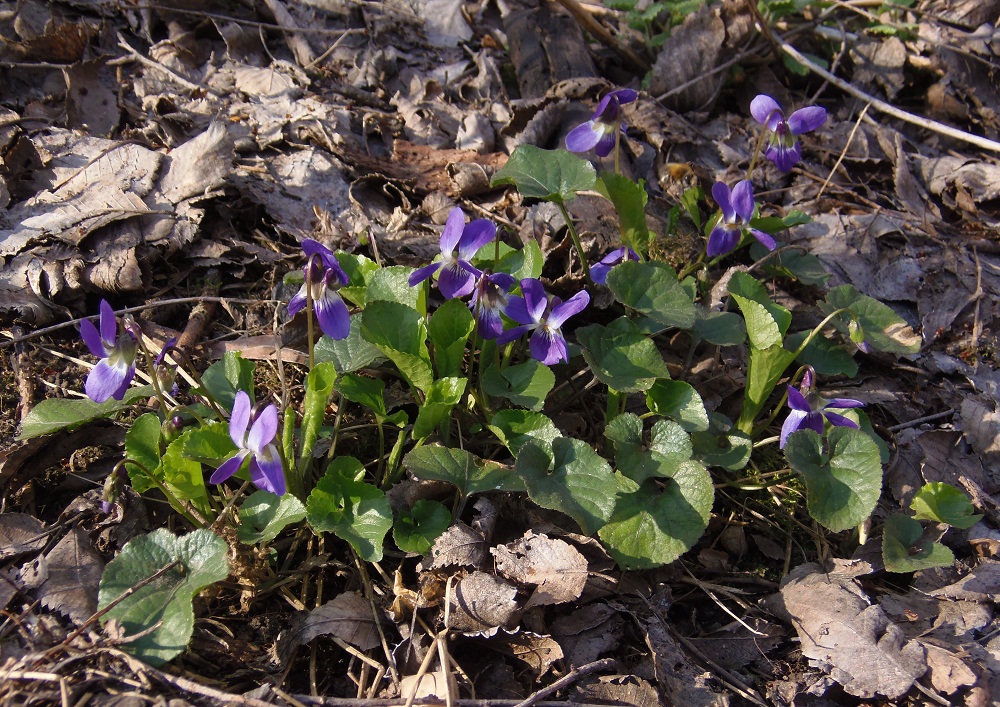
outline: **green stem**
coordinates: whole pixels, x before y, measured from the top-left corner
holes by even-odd
[[[802,353],[808,345],[834,317],[849,311],[849,308],[842,308],[835,310],[820,322],[810,333],[795,352],[794,351],[796,357]]]
[[[337,411],[331,436],[330,448],[327,457],[332,460],[334,456],[339,434],[345,400],[339,392],[335,391],[337,398]]]
[[[589,264],[584,252],[582,244],[569,213],[564,204],[560,201],[555,201],[556,204],[562,214],[572,241],[580,259],[586,280],[592,283],[590,272]]]

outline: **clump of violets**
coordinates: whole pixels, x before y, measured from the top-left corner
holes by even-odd
[[[311,296],[317,321],[323,334],[332,339],[338,340],[346,338],[350,331],[350,315],[347,307],[337,290],[347,284],[349,280],[332,251],[317,241],[310,239],[305,239],[302,244],[303,251],[307,258],[304,268],[304,282],[299,291],[288,303],[288,315],[293,316],[303,309]]]
[[[560,328],[568,318],[582,311],[589,304],[590,296],[586,291],[581,291],[565,302],[554,295],[551,299],[538,279],[522,279],[520,284],[523,297],[511,297],[505,312],[507,316],[520,324],[497,337],[497,343],[502,345],[514,340],[529,332],[533,332],[529,342],[531,357],[546,365],[569,361],[568,346]]]
[[[438,286],[443,296],[447,299],[466,296],[472,293],[482,272],[471,264],[470,260],[480,248],[493,240],[496,234],[496,226],[488,219],[476,219],[465,225],[465,215],[461,208],[456,207],[450,212],[440,239],[440,247],[442,259],[414,271],[409,278],[409,284],[413,286],[426,280],[439,271]]]
[[[723,182],[717,182],[712,189],[712,193],[722,212],[722,217],[710,234],[707,246],[707,256],[714,257],[724,255],[735,249],[744,233],[748,233],[769,250],[773,250],[776,245],[775,240],[768,234],[758,229],[750,227],[750,221],[753,217],[756,206],[753,193],[753,187],[750,180],[742,180],[732,190]]]
[[[500,315],[506,308],[508,301],[508,294],[513,287],[515,282],[513,277],[505,273],[491,273],[483,272],[477,280],[469,306],[477,320],[479,336],[487,340],[495,339],[503,333],[503,323]]]
[[[594,114],[590,120],[572,129],[566,136],[565,144],[569,151],[580,153],[592,150],[600,157],[605,157],[614,149],[618,133],[624,133],[624,124],[621,119],[621,106],[635,101],[639,95],[633,89],[617,89],[610,92],[601,99]]]
[[[248,394],[241,390],[236,395],[229,425],[229,434],[237,449],[236,454],[225,461],[214,471],[209,480],[213,484],[220,484],[238,472],[248,458],[248,470],[251,482],[258,488],[280,496],[286,493],[286,485],[282,461],[274,443],[278,427],[278,415],[274,405],[268,405],[261,410],[254,411]]]
[[[632,249],[627,247],[623,247],[613,251],[608,254],[599,262],[591,266],[590,271],[591,279],[594,283],[601,284],[606,284],[607,277],[611,268],[628,260],[639,261],[639,255]]]
[[[864,407],[864,403],[857,400],[844,398],[824,399],[814,388],[814,375],[811,368],[808,367],[798,390],[792,386],[787,386],[788,393],[787,400],[790,411],[781,429],[779,447],[784,448],[788,438],[793,432],[809,428],[821,435],[824,433],[824,421],[836,426],[858,428],[858,424],[844,416],[828,411],[832,409],[847,409]]]
[[[788,172],[801,160],[801,145],[797,136],[818,129],[827,121],[827,110],[818,106],[805,107],[794,112],[786,119],[780,105],[771,97],[765,94],[760,94],[751,101],[750,111],[753,117],[766,128],[770,136],[765,156],[782,171]]]
[[[85,392],[93,402],[102,403],[111,398],[122,400],[135,374],[135,362],[138,340],[142,332],[130,317],[125,317],[122,332],[118,333],[118,323],[112,307],[105,299],[100,302],[99,329],[88,318],[81,321],[81,337],[93,355],[101,359],[89,373],[85,383]]]

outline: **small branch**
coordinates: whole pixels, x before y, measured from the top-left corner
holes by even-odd
[[[576,0],[557,0],[557,2],[569,12],[585,30],[589,32],[607,46],[614,50],[641,72],[646,74],[651,68],[650,64],[635,53],[616,38],[599,22],[593,17],[591,13]]]
[[[125,50],[137,61],[144,66],[154,70],[166,77],[173,82],[193,92],[198,92],[203,91],[218,96],[217,92],[206,86],[196,84],[183,77],[164,65],[149,58],[141,54],[129,44],[121,33],[118,33],[119,46]]]
[[[266,5],[285,33],[286,44],[295,56],[296,60],[301,67],[307,68],[315,63],[315,55],[312,49],[302,34],[294,19],[281,0],[264,0]]]
[[[515,707],[531,707],[538,704],[547,697],[557,691],[569,685],[588,674],[599,671],[614,670],[618,662],[612,658],[605,658],[579,667],[569,672],[562,678],[542,689],[535,692],[522,702],[518,703]]]

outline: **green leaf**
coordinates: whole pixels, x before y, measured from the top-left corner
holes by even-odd
[[[619,471],[636,483],[641,483],[651,477],[672,477],[682,463],[687,461],[692,456],[692,444],[689,436],[680,425],[672,421],[659,421],[653,426],[648,450],[643,443],[642,419],[632,413],[624,413],[614,418],[607,426],[605,432],[606,438],[613,443],[616,463]]]
[[[618,476],[619,491],[614,512],[607,524],[598,531],[599,538],[619,565],[627,569],[643,569],[671,563],[694,545],[707,528],[714,499],[714,489],[711,477],[704,467],[693,461],[686,461],[678,465],[669,478],[640,484],[625,477]]]
[[[710,427],[707,432],[692,432],[693,454],[694,459],[709,467],[715,466],[731,471],[736,471],[745,468],[750,458],[753,447],[753,442],[750,436],[736,428],[728,418],[718,413],[709,413]]]
[[[412,435],[415,440],[423,439],[448,420],[455,405],[460,402],[468,381],[468,378],[451,377],[434,380],[420,408],[414,424]]]
[[[362,463],[353,457],[337,457],[331,463],[307,499],[307,522],[317,532],[330,532],[349,543],[362,559],[369,562],[376,562],[382,559],[384,538],[392,526],[392,511],[384,493],[376,487],[363,481],[365,471]]]
[[[685,382],[666,379],[658,379],[646,394],[646,403],[649,410],[655,414],[669,417],[679,422],[686,431],[707,431],[709,427],[708,415],[702,399],[698,392],[689,384]]]
[[[538,242],[531,240],[520,249],[512,249],[507,255],[502,255],[499,262],[495,268],[495,272],[502,272],[510,274],[516,281],[532,278],[537,279],[541,274],[544,263],[544,257]],[[494,248],[493,244],[487,244],[484,248]]]
[[[125,434],[125,455],[127,460],[133,460],[141,464],[144,468],[126,462],[125,466],[133,489],[141,494],[157,486],[152,479],[161,479],[157,472],[161,459],[160,443],[161,439],[161,420],[155,413],[145,413],[135,420]]]
[[[207,494],[202,466],[199,462],[189,458],[184,453],[184,447],[189,437],[199,429],[191,428],[168,445],[161,460],[160,470],[162,482],[173,495],[181,502],[188,501],[205,517],[210,517],[212,513]],[[184,510],[171,503],[179,511]]]
[[[659,351],[651,339],[642,333],[628,317],[622,317],[605,326],[594,324],[576,330],[577,340],[583,348],[583,356],[597,378],[614,390],[627,393],[646,390],[651,387],[657,378],[669,378],[669,372]]]
[[[704,191],[699,187],[692,187],[687,189],[681,194],[680,203],[684,210],[695,225],[696,229],[702,230],[702,217],[699,206],[700,202],[704,201],[705,197]]]
[[[338,251],[334,254],[349,280],[349,284],[343,287],[339,291],[344,298],[358,306],[364,307],[366,288],[372,274],[380,269],[377,263],[363,255]]]
[[[315,364],[305,380],[305,398],[303,406],[303,417],[300,429],[300,451],[298,456],[297,467],[302,478],[304,478],[311,463],[317,438],[325,416],[327,405],[332,394],[337,375],[334,364],[327,362]]]
[[[343,340],[334,340],[324,335],[319,339],[314,348],[314,358],[317,363],[329,362],[333,364],[338,374],[342,374],[355,371],[369,366],[382,358],[381,352],[364,338],[361,331],[361,314],[356,314],[351,317],[349,335]]]
[[[887,571],[905,573],[936,567],[951,567],[956,560],[950,549],[924,535],[924,530],[918,521],[900,513],[889,515],[883,527],[882,549],[883,561]]]
[[[306,507],[291,492],[279,497],[265,490],[258,490],[248,497],[240,507],[238,513],[240,524],[237,529],[237,538],[244,544],[254,544],[270,542],[287,526],[300,521],[306,518]]]
[[[644,314],[664,327],[674,327],[689,329],[695,324],[695,307],[690,298],[678,281],[676,272],[667,265],[648,262],[626,261],[612,269],[608,274],[607,283],[615,297],[619,302]]]
[[[494,415],[488,427],[512,454],[516,455],[522,446],[528,441],[535,440],[545,443],[550,443],[558,437],[560,433],[550,418],[540,413],[524,410],[506,409],[498,412]]]
[[[362,330],[363,336],[393,362],[403,376],[410,384],[426,393],[432,386],[434,378],[426,345],[426,326],[423,317],[412,307],[396,302],[382,301],[368,303],[362,315]]]
[[[235,451],[236,447],[229,434],[227,423],[219,422],[212,422],[198,427],[192,427],[183,434],[183,442],[182,453],[185,458],[202,463],[208,463],[216,466],[225,458]]]
[[[696,319],[691,330],[693,335],[710,343],[722,346],[734,346],[743,344],[747,338],[746,326],[742,317],[734,312],[719,312],[709,311],[699,305],[695,305],[696,311]]]
[[[794,352],[788,351],[779,344],[766,349],[750,348],[750,353],[747,371],[747,377],[743,407],[736,427],[747,433],[752,432],[753,422],[763,408],[781,376],[794,359]]]
[[[737,272],[732,277],[729,283],[729,292],[741,310],[745,320],[751,348],[767,349],[781,342],[791,322],[791,313],[785,308],[772,302],[763,285],[745,273]]]
[[[506,367],[502,372],[495,366],[487,369],[483,375],[482,386],[487,395],[509,399],[513,404],[534,410],[540,410],[544,404],[546,397],[555,384],[555,377],[550,368],[534,359],[530,359],[524,363]]]
[[[772,274],[782,274],[790,277],[804,284],[819,287],[825,286],[831,275],[817,257],[800,248],[788,248],[768,257],[762,267],[765,272]],[[750,248],[750,255],[755,260],[760,260],[770,253],[760,242],[753,241]]]
[[[376,417],[384,417],[388,414],[384,397],[384,382],[379,379],[365,377],[351,373],[340,376],[335,385],[335,389],[347,400],[364,406],[373,411]]]
[[[646,217],[646,207],[648,196],[641,179],[638,184],[625,176],[614,172],[603,172],[595,185],[596,190],[612,202],[618,214],[622,236],[622,243],[643,255],[647,254],[650,237]]]
[[[220,406],[227,410],[231,410],[235,399],[236,392],[242,390],[246,392],[251,400],[255,400],[254,389],[254,381],[255,363],[250,360],[245,360],[238,351],[227,351],[221,360],[208,367],[201,377],[205,389]]]
[[[182,537],[176,537],[164,528],[149,534],[133,538],[105,568],[99,586],[98,609],[107,608],[127,592],[132,592],[101,617],[102,625],[113,619],[118,622],[127,636],[150,632],[135,640],[121,643],[120,648],[157,667],[184,652],[193,632],[194,622],[193,598],[202,588],[225,579],[229,573],[227,558],[228,546],[222,538],[207,529],[196,530]],[[163,571],[175,561],[179,564]],[[146,581],[159,573],[155,580]]]
[[[418,302],[421,288],[409,285],[409,276],[414,272],[413,268],[401,266],[388,266],[376,270],[369,276],[365,295],[366,305],[375,301],[385,301],[396,302],[415,309],[419,310]]]
[[[451,524],[451,514],[447,507],[437,501],[426,499],[419,499],[411,509],[400,512],[393,527],[393,537],[397,547],[404,552],[424,555],[429,552],[434,542]]]
[[[434,348],[434,361],[439,378],[461,375],[462,368],[467,340],[475,328],[474,317],[464,302],[458,299],[450,299],[439,307],[429,318],[427,327],[429,336]]]
[[[832,531],[837,532],[857,526],[870,516],[881,494],[882,472],[878,448],[872,439],[860,429],[833,426],[827,437],[828,452],[824,455],[822,437],[812,430],[800,430],[789,436],[784,450],[790,466],[804,476],[807,488],[807,507],[811,516],[822,525]]]
[[[858,372],[858,366],[851,353],[843,347],[821,335],[817,335],[794,360],[804,365],[811,365],[818,374],[826,376],[842,376],[855,377]],[[792,351],[797,351],[810,332],[804,331],[787,336],[785,347]]]
[[[593,534],[609,519],[614,506],[614,496],[608,492],[614,485],[614,478],[609,464],[584,442],[560,436],[548,446],[533,440],[525,443],[517,454],[516,467],[518,475],[524,480],[530,499],[542,507],[562,512],[573,518],[588,535]]]
[[[567,202],[576,196],[577,192],[594,188],[596,180],[596,172],[590,162],[564,149],[544,150],[532,145],[521,145],[516,148],[504,166],[495,172],[491,180],[491,187],[514,185],[523,197],[558,202]]]
[[[974,513],[974,508],[967,495],[955,487],[942,482],[931,482],[924,485],[917,493],[911,501],[910,508],[915,514],[916,520],[926,520],[938,523],[946,523],[956,528],[967,529],[976,524],[984,516]]]
[[[31,409],[23,421],[21,433],[17,437],[18,441],[53,433],[62,430],[71,430],[93,420],[112,417],[117,413],[132,406],[139,401],[149,397],[154,393],[152,386],[142,386],[128,389],[122,401],[110,399],[103,403],[95,403],[89,399],[65,399],[53,398],[42,400]]]
[[[497,490],[508,491],[524,491],[524,484],[510,467],[488,460],[482,460],[463,450],[432,445],[415,448],[404,457],[403,462],[404,467],[417,478],[445,481],[456,486],[463,497],[471,494]]]
[[[920,351],[921,339],[906,322],[889,307],[875,299],[862,294],[850,285],[844,285],[831,290],[827,293],[826,304],[821,307],[828,314],[837,309],[848,308],[851,315],[843,315],[833,320],[838,329],[846,334],[850,333],[848,323],[852,318],[864,332],[864,339],[874,348],[881,351],[900,354],[913,354]]]

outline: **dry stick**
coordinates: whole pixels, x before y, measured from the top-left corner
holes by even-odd
[[[577,21],[580,25],[606,45],[614,50],[644,73],[651,69],[649,63],[640,57],[617,39],[602,25],[576,0],[557,0]]]
[[[277,22],[285,32],[285,40],[300,66],[304,68],[312,65],[315,61],[315,56],[311,47],[302,35],[294,19],[280,0],[263,0]]]
[[[779,38],[775,37],[775,40],[782,51],[814,73],[828,81],[843,91],[868,104],[877,111],[911,124],[992,152],[1000,153],[1000,143],[958,129],[933,120],[912,114],[874,97],[866,93],[852,84],[839,78],[811,61]]]
[[[522,702],[517,703],[516,707],[530,707],[540,704],[544,698],[569,685],[584,676],[594,672],[614,669],[618,662],[612,658],[605,658],[576,668],[554,683],[534,693]]]
[[[849,136],[844,148],[816,196],[814,200],[818,201],[829,184],[835,173],[842,163],[850,147],[856,133],[871,104],[866,104],[862,110]]]
[[[175,83],[193,92],[204,91],[213,95],[220,96],[215,90],[209,87],[193,83],[162,64],[142,55],[127,42],[122,34],[118,33],[119,46],[125,50],[137,61],[141,64],[160,73],[168,78]]]

